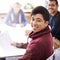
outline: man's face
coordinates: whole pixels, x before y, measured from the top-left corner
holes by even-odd
[[[18,13],[20,9],[20,5],[17,4],[16,3],[13,7],[14,12],[17,13]]]
[[[55,1],[48,1],[48,10],[50,14],[55,14],[58,10],[58,4],[57,6]]]
[[[35,14],[37,15],[32,15],[31,22],[32,29],[34,32],[38,32],[42,30],[48,25],[47,21],[44,21],[44,19],[42,15],[43,14]]]

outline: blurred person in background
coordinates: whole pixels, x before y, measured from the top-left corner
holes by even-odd
[[[16,26],[16,24],[20,24],[20,26],[26,26],[27,22],[26,17],[24,13],[21,8],[21,3],[20,5],[17,1],[13,6],[11,10],[7,15],[7,17],[6,24],[10,26]]]
[[[50,18],[49,23],[51,27],[51,32],[53,36],[54,46],[55,50],[56,49],[60,47],[60,12],[58,10],[58,5],[59,7],[58,2],[57,0],[48,0],[48,10],[50,14]]]

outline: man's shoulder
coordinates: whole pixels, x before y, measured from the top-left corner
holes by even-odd
[[[56,15],[60,17],[60,11],[58,11]]]
[[[58,11],[54,17],[56,19],[60,19],[60,12]]]

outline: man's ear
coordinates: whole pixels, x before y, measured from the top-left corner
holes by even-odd
[[[50,22],[46,21],[45,24],[48,25],[49,23]]]

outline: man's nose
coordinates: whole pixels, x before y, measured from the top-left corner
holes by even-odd
[[[33,25],[36,26],[37,22],[35,21],[34,20]]]

